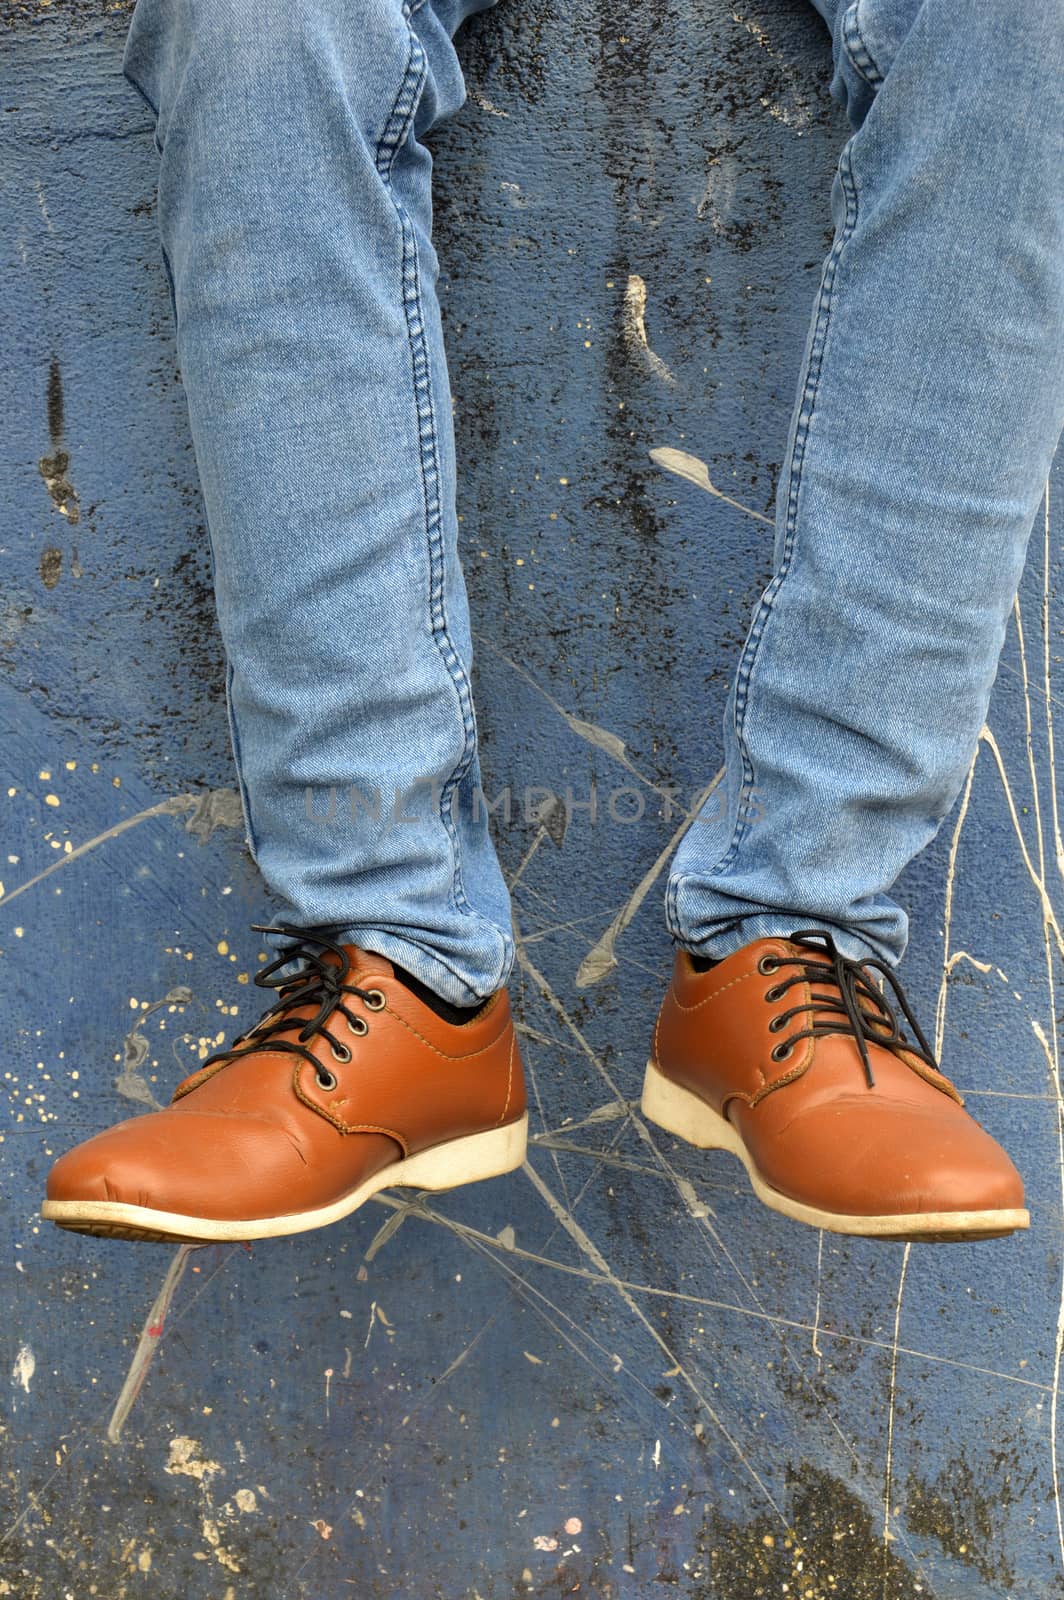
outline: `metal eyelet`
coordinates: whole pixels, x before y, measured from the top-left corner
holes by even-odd
[[[348,1064],[352,1059],[352,1054],[349,1048],[344,1045],[337,1047],[330,1043],[330,1050],[334,1060],[342,1064]]]
[[[385,1008],[386,1002],[386,997],[382,991],[375,989],[366,992],[364,998],[364,1002],[367,1008],[372,1011],[379,1011]]]
[[[791,1052],[792,1047],[790,1042],[785,1041],[781,1044],[774,1047],[770,1053],[771,1059],[776,1062],[782,1062]]]
[[[782,997],[784,991],[782,986],[776,985],[765,992],[764,999],[768,1002],[774,1002]]]
[[[784,1015],[780,1014],[773,1017],[768,1024],[768,1030],[773,1033],[778,1032],[785,1024],[785,1020]]]
[[[761,957],[758,962],[757,967],[758,972],[764,975],[776,972],[780,964],[778,959],[770,954],[766,954]]]
[[[319,1067],[316,1070],[316,1079],[319,1086],[325,1090],[335,1090],[338,1086],[338,1079],[330,1072]]]
[[[349,1024],[351,1032],[358,1036],[364,1036],[369,1030],[369,1025],[364,1019],[360,1017],[355,1017],[350,1020]]]

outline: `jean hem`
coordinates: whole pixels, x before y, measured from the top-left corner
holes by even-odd
[[[789,938],[796,930],[811,928],[822,929],[830,934],[838,950],[845,956],[858,961],[877,959],[892,967],[898,965],[898,954],[871,940],[852,927],[836,923],[816,914],[771,912],[753,912],[736,919],[717,932],[698,940],[691,940],[675,935],[677,945],[692,954],[716,961],[723,959],[756,940],[775,937]]]

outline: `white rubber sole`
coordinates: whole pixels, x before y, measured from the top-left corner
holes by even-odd
[[[399,1186],[439,1191],[509,1173],[521,1165],[526,1155],[528,1116],[499,1128],[445,1142],[388,1166],[330,1205],[297,1213],[245,1220],[217,1220],[116,1202],[45,1200],[40,1215],[67,1229],[114,1238],[190,1242],[242,1241],[282,1236],[324,1227],[349,1215],[379,1191]]]
[[[745,1167],[755,1194],[763,1203],[779,1213],[810,1226],[842,1234],[899,1240],[952,1241],[998,1237],[1029,1228],[1029,1212],[1025,1209],[907,1213],[876,1215],[834,1213],[801,1203],[772,1188],[760,1175],[736,1128],[693,1093],[668,1079],[651,1059],[647,1065],[641,1104],[643,1114],[658,1126],[701,1149],[722,1149],[738,1157]]]

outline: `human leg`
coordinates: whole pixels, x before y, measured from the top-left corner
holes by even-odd
[[[468,0],[371,0],[354,8],[342,0],[220,0],[138,0],[124,67],[157,115],[160,232],[173,293],[178,351],[213,550],[218,617],[226,654],[231,731],[250,847],[289,924],[323,927],[391,958],[450,1002],[472,1005],[504,983],[512,957],[508,901],[479,800],[469,621],[457,549],[454,442],[431,230],[432,157],[423,136],[462,104],[465,85],[450,34],[476,6]]]
[[[682,840],[669,880],[668,926],[683,947],[717,959],[755,938],[815,923],[830,928],[845,954],[901,958],[907,919],[888,891],[906,863],[932,838],[960,791],[983,721],[1030,531],[1064,417],[1064,33],[1053,8],[1028,13],[981,0],[957,7],[948,0],[818,0],[835,37],[835,92],[856,130],[842,151],[831,197],[836,233],[813,312],[777,500],[776,570],[756,609],[725,712],[725,803],[707,809]]]
[[[64,1227],[108,1237],[196,1241],[259,1238],[316,1228],[347,1215],[380,1189],[399,1183],[438,1189],[511,1171],[524,1157],[527,1122],[520,1057],[503,983],[511,956],[507,896],[478,802],[475,730],[469,687],[469,625],[456,545],[453,435],[431,239],[431,156],[421,136],[461,103],[464,87],[450,35],[474,6],[467,0],[371,0],[356,7],[339,1],[138,0],[125,67],[156,112],[160,170],[159,220],[176,315],[178,349],[211,534],[234,747],[251,849],[286,910],[277,960],[255,975],[275,1001],[262,1019],[182,1082],[167,1107],[120,1123],[63,1154],[51,1169],[42,1215]]]
[[[855,127],[842,153],[831,197],[836,230],[813,312],[778,496],[774,576],[758,603],[725,712],[725,804],[696,819],[679,847],[668,886],[668,923],[680,946],[647,1071],[642,1107],[651,1119],[699,1146],[727,1148],[741,1157],[762,1200],[814,1226],[880,1237],[990,1238],[1029,1225],[1019,1174],[944,1079],[892,972],[906,945],[906,916],[888,892],[904,866],[934,836],[957,796],[979,737],[1031,529],[1064,414],[1064,31],[1055,12],[1021,13],[985,0],[817,0],[834,33],[836,93]]]

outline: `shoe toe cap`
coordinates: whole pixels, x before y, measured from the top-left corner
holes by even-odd
[[[858,1102],[820,1108],[790,1123],[785,1139],[769,1141],[767,1178],[786,1192],[826,1211],[859,1215],[900,1215],[938,1213],[1020,1211],[1025,1205],[1022,1177],[1003,1148],[965,1112],[955,1105],[929,1112],[922,1107]]]
[[[104,1201],[171,1213],[222,1219],[233,1214],[234,1200],[240,1212],[285,1189],[297,1169],[305,1170],[295,1148],[282,1129],[260,1122],[160,1111],[122,1122],[74,1147],[55,1162],[47,1178],[46,1193],[48,1201],[80,1203]]]
[[[48,1173],[46,1192],[48,1200],[62,1202],[93,1201],[119,1201],[136,1204],[145,1204],[142,1191],[149,1151],[145,1146],[153,1143],[146,1125],[151,1119],[146,1116],[121,1123],[82,1142],[57,1159]]]

